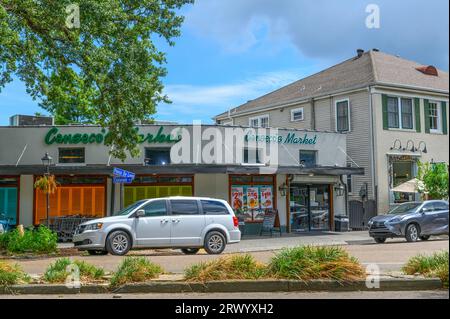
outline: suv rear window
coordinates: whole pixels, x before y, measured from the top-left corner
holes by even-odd
[[[196,215],[200,214],[197,202],[196,200],[171,200],[171,207],[172,215]]]
[[[228,209],[226,207],[223,203],[217,201],[205,200],[201,200],[201,204],[203,209],[204,214],[209,215],[228,215],[229,213]]]

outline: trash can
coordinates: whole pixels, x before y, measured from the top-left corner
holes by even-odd
[[[348,232],[349,230],[349,218],[346,216],[335,216],[335,231],[338,232]]]

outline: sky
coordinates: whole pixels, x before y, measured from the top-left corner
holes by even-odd
[[[354,56],[358,48],[369,50],[373,48],[424,64],[433,65],[448,72],[449,64],[449,2],[445,0],[314,0],[196,0],[195,4],[184,8],[180,11],[185,17],[181,37],[175,40],[176,44],[173,48],[161,43],[161,48],[167,52],[167,62],[168,75],[163,80],[165,87],[164,92],[173,103],[158,105],[156,120],[184,123],[200,120],[204,123],[212,123],[213,116]],[[26,92],[25,86],[19,80],[15,80],[0,91],[0,125],[7,125],[10,115],[44,113]],[[367,7],[373,4],[379,7],[379,27],[367,28],[366,19],[373,12],[366,12]]]

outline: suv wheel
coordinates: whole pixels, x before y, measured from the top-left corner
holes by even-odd
[[[386,238],[377,237],[373,239],[376,241],[375,242],[379,244],[381,244],[385,242],[386,240]]]
[[[121,256],[127,254],[128,252],[131,248],[131,241],[129,236],[126,232],[122,231],[115,231],[109,235],[107,240],[106,247],[108,252],[113,255],[119,255]]]
[[[212,231],[207,234],[205,241],[204,248],[208,254],[221,254],[225,248],[226,244],[226,240],[223,234],[217,231]]]
[[[197,253],[198,253],[199,249],[197,248],[185,248],[180,250],[182,251],[182,252],[187,255],[193,255]]]
[[[107,255],[108,253],[108,251],[104,250],[88,250],[88,254],[93,256],[98,255]]]
[[[422,235],[421,237],[420,235],[420,239],[423,241],[427,241],[430,237],[429,235]]]
[[[416,242],[419,238],[420,233],[417,225],[415,224],[409,224],[406,230],[406,234],[405,236],[407,241],[410,242]]]

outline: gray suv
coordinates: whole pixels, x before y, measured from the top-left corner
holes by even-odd
[[[409,242],[414,242],[418,240],[428,240],[431,235],[449,235],[449,205],[447,201],[439,200],[432,200],[423,202],[410,202],[401,204],[390,211],[385,215],[374,216],[368,223],[369,229],[369,235],[378,243],[384,243],[387,238],[404,237]]]
[[[238,225],[238,220],[229,204],[225,200],[206,198],[184,197],[171,197],[157,199],[140,200],[119,212],[113,216],[94,220],[81,224],[76,230],[73,239],[74,245],[80,250],[86,250],[92,255],[101,255],[109,253],[115,255],[126,255],[130,249],[155,248],[180,248],[184,254],[196,254],[200,248],[204,248],[208,254],[218,254],[222,253],[226,245],[240,242],[241,234]]]

